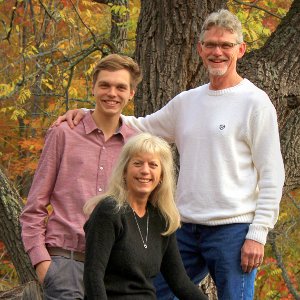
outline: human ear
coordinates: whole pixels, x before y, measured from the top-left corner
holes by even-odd
[[[243,42],[239,45],[238,54],[238,59],[243,57],[246,51],[246,44],[247,43]]]
[[[199,41],[198,40],[197,47],[197,51],[200,57],[201,57],[202,51],[203,51],[201,42]]]

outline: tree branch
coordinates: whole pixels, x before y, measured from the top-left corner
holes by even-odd
[[[17,0],[16,0],[14,6],[12,10],[12,13],[10,21],[9,29],[7,33],[6,37],[3,38],[3,40],[8,40],[6,41],[10,42],[9,40],[13,27],[13,23],[15,15],[18,5],[19,1]]]
[[[269,241],[270,243],[276,259],[278,267],[282,270],[282,276],[285,282],[287,287],[290,292],[294,297],[296,300],[300,300],[300,295],[295,288],[292,282],[291,281],[286,268],[283,262],[282,256],[278,248],[277,249],[276,238],[276,233],[274,232],[270,232],[270,239]]]
[[[107,4],[112,3],[113,5],[115,1],[113,0],[91,0],[94,2],[102,4]]]
[[[287,197],[288,196],[290,200],[292,200],[293,203],[298,210],[300,210],[300,206],[292,196],[290,193],[287,193]]]
[[[42,6],[45,12],[49,17],[49,18],[54,20],[54,22],[56,22],[55,18],[53,16],[54,13],[52,13],[49,11],[48,10],[48,9],[44,3],[40,0],[39,1],[40,5]]]
[[[116,47],[113,43],[106,39],[102,39],[97,41],[89,47],[83,50],[78,51],[73,55],[69,57],[64,56],[63,58],[55,60],[50,64],[43,71],[43,73],[48,73],[48,70],[56,66],[66,63],[70,65],[64,70],[69,71],[91,54],[97,51],[102,51],[100,52],[105,53],[105,47],[108,47],[112,52],[116,52]],[[15,85],[14,89],[8,94],[4,96],[0,96],[0,100],[9,100],[14,95],[20,91],[21,87],[28,82],[33,81],[36,75],[36,71],[30,75],[24,76]],[[36,55],[31,56],[30,59],[35,58],[38,56],[43,56],[48,55],[51,51],[51,53],[60,52],[56,49],[42,53],[41,52]],[[24,62],[24,75],[25,73],[25,62],[29,59],[23,56]]]
[[[251,3],[238,0],[234,0],[234,2],[238,3],[238,4],[247,6],[258,9],[259,10],[264,11],[264,12],[273,16],[279,19],[282,19],[282,17],[276,14],[271,12],[272,11],[268,11],[268,10],[261,7],[255,4]]]
[[[96,36],[93,32],[85,23],[81,17],[81,16],[77,9],[72,0],[69,0],[71,3],[78,17],[85,28],[89,31],[92,36],[95,43],[96,43],[97,39],[96,41]]]

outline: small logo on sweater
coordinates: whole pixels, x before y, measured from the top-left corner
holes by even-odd
[[[219,125],[219,129],[221,130],[225,129],[225,125],[224,124],[220,124],[222,125]]]

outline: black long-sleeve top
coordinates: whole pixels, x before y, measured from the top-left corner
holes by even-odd
[[[156,299],[155,288],[152,281],[160,271],[175,294],[179,299],[194,300],[200,300],[207,299],[199,289],[191,282],[186,273],[178,249],[175,234],[163,237],[161,233],[165,231],[165,221],[156,208],[149,204],[147,208],[149,217],[147,249],[144,246],[132,210],[129,205],[117,211],[115,201],[111,198],[107,198],[99,203],[84,227],[86,235],[86,255],[84,271],[85,299],[94,300],[115,300],[119,299],[126,300],[151,300]],[[145,242],[147,227],[147,213],[142,219],[136,216]]]

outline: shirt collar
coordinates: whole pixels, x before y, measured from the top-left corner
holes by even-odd
[[[92,117],[91,111],[88,111],[85,115],[82,121],[84,126],[85,132],[87,134],[89,134],[95,130],[99,130],[98,129],[95,122],[94,121]]]
[[[97,126],[92,117],[92,111],[88,111],[82,121],[84,126],[85,132],[87,134],[89,134],[95,130],[99,130]],[[135,131],[129,127],[123,122],[121,117],[120,116],[120,121],[121,125],[115,133],[116,134],[121,134],[125,142],[133,135],[133,131]]]

